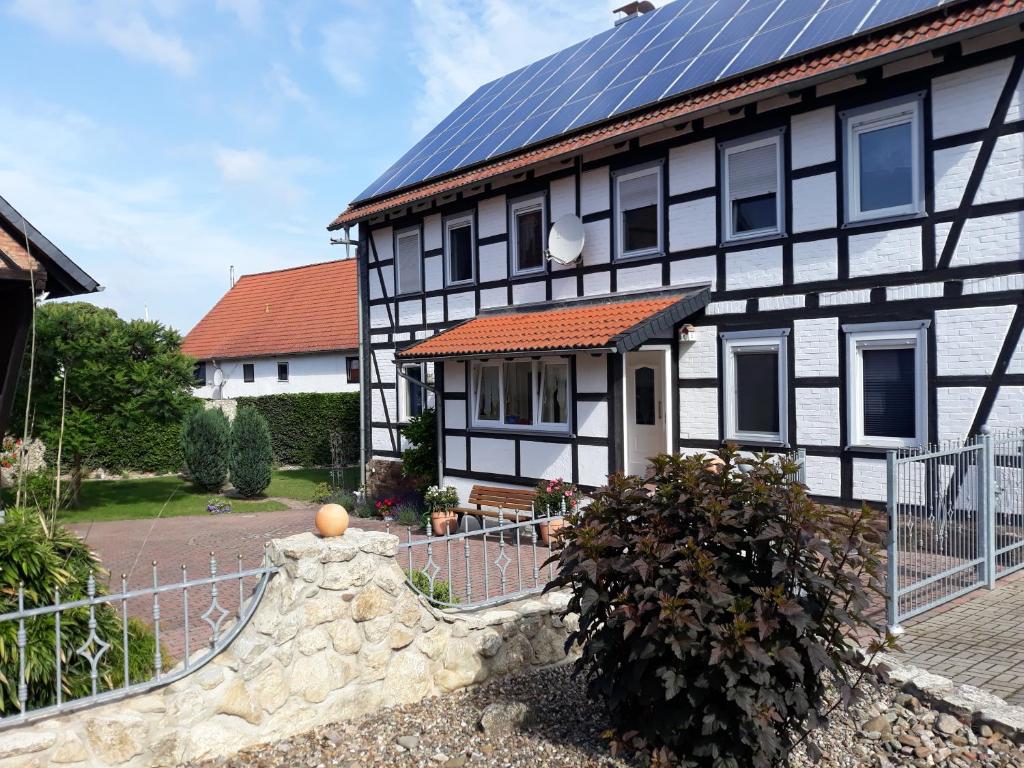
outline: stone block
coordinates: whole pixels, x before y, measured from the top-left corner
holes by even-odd
[[[362,590],[355,598],[352,605],[352,614],[353,620],[360,623],[390,614],[395,602],[393,597],[377,587],[371,586]]]
[[[0,759],[16,757],[36,753],[50,748],[57,742],[57,736],[54,732],[39,730],[23,730],[19,729],[0,734]]]
[[[85,720],[85,733],[92,752],[105,762],[114,765],[122,764],[141,754],[146,743],[147,728],[144,720],[133,716],[120,715],[105,717],[91,717]]]
[[[245,684],[241,679],[235,679],[222,690],[216,706],[215,713],[238,717],[254,725],[258,725],[263,717],[259,707]]]

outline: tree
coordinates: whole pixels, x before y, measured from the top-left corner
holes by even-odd
[[[182,427],[182,450],[190,478],[198,486],[208,491],[219,491],[227,480],[230,454],[230,424],[224,413],[218,408],[207,409],[197,406],[186,414]]]
[[[265,418],[254,407],[239,408],[232,427],[230,459],[231,481],[238,493],[244,497],[254,497],[259,495],[270,485],[273,456],[272,455],[270,431]]]
[[[114,311],[80,302],[44,304],[37,309],[35,370],[30,415],[34,435],[41,437],[48,446],[55,447],[60,430],[63,375],[67,376],[67,397],[63,449],[71,474],[71,503],[77,504],[82,476],[105,439],[155,425],[177,425],[192,403],[193,361],[180,352],[181,336],[174,330],[157,322],[120,319]],[[23,411],[27,392],[28,364],[23,367],[15,413]]]

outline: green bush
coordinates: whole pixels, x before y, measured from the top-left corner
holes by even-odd
[[[459,599],[451,594],[450,582],[440,579],[434,579],[432,590],[429,576],[424,571],[418,570],[407,571],[411,583],[418,591],[436,603],[458,605]]]
[[[107,423],[97,430],[94,443],[86,458],[86,464],[91,467],[104,469],[110,472],[141,472],[164,473],[179,472],[185,464],[182,443],[182,418],[168,423],[140,419],[128,428]]]
[[[239,494],[247,498],[252,498],[261,494],[270,485],[273,460],[271,445],[271,436],[265,418],[254,407],[239,408],[231,430],[230,471],[232,485]]]
[[[205,409],[200,407],[192,410],[185,416],[181,429],[181,449],[191,481],[204,490],[211,491],[219,491],[227,481],[231,443],[231,426],[225,414],[218,408]]]
[[[24,584],[24,602],[26,609],[53,604],[58,589],[62,603],[84,599],[89,575],[97,581],[96,594],[105,594],[102,584],[104,573],[96,557],[76,535],[61,526],[48,526],[38,512],[22,509],[9,509],[0,531],[0,613],[18,610],[18,584]],[[55,704],[55,623],[53,614],[30,619],[25,622],[27,638],[25,667],[29,709]],[[75,650],[85,644],[89,634],[89,610],[83,607],[65,610],[61,613],[62,685],[65,700],[91,694],[90,664]],[[104,603],[95,608],[96,633],[112,647],[99,658],[99,691],[120,687],[124,681],[121,619],[116,608]],[[16,639],[18,621],[0,622],[0,714],[9,714],[18,710],[19,657]],[[137,621],[129,620],[129,675],[131,684],[152,678],[155,640],[148,627]]]
[[[423,490],[432,485],[437,485],[438,458],[437,449],[436,414],[435,409],[425,409],[420,415],[412,418],[401,430],[404,437],[409,440],[410,446],[402,453],[403,472],[406,476],[415,480],[419,490]]]
[[[278,464],[308,467],[329,465],[331,461],[331,433],[340,432],[355,436],[356,455],[348,458],[354,463],[358,460],[358,437],[360,430],[358,392],[340,393],[297,393],[238,398],[239,411],[244,407],[253,407],[264,416],[270,429],[274,459]]]
[[[579,627],[568,639],[582,646],[579,670],[587,674],[590,696],[603,702],[612,724],[613,747],[631,749],[655,766],[781,766],[802,734],[816,725],[830,688],[841,702],[854,693],[854,666],[859,660],[853,633],[862,629],[881,631],[866,615],[870,591],[879,592],[880,563],[870,537],[870,510],[847,514],[841,524],[807,496],[804,486],[785,480],[794,465],[764,456],[744,460],[752,469],[739,472],[733,447],[718,452],[725,465],[716,473],[702,456],[655,458],[652,478],[616,477],[567,525],[556,577],[547,589],[570,588],[572,595],[568,610],[579,614]],[[888,639],[871,644],[874,651],[892,643]]]

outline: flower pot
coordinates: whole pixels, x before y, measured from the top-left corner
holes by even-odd
[[[316,514],[315,523],[316,529],[322,537],[334,537],[341,536],[347,529],[349,522],[348,513],[342,505],[333,503],[322,505]]]
[[[436,511],[432,511],[430,516],[433,535],[442,536],[454,533],[457,527],[458,519],[457,513],[451,510],[440,510]]]
[[[565,524],[565,519],[555,519],[548,522],[542,522],[538,524],[538,527],[542,543],[554,549],[561,547],[561,530]]]

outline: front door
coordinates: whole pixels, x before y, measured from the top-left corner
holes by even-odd
[[[640,351],[626,354],[626,406],[625,410],[626,454],[626,473],[643,477],[649,465],[649,458],[668,451],[666,421],[665,384],[665,370],[667,354],[662,351]]]

